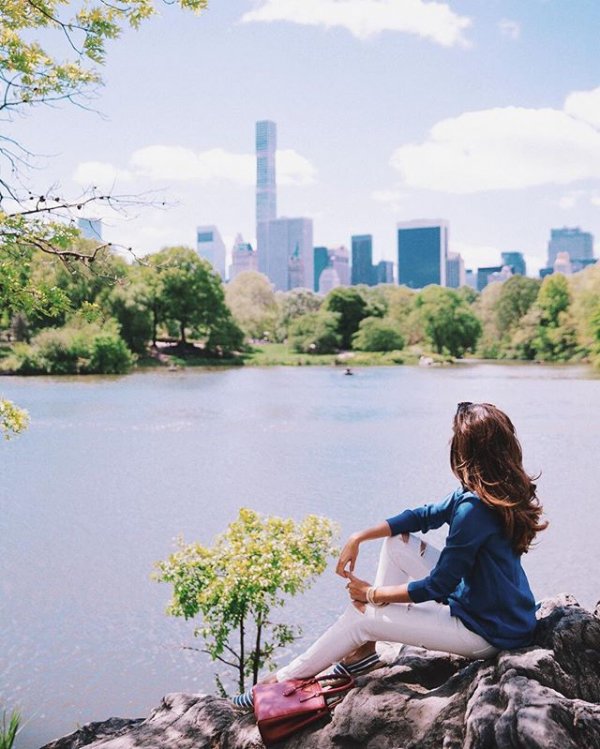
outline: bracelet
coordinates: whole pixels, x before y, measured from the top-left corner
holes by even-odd
[[[381,607],[387,604],[383,602],[377,604],[374,599],[376,592],[378,588],[372,586],[367,589],[366,594],[366,598],[368,603],[374,606]]]

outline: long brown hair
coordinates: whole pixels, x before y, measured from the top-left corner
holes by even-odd
[[[486,403],[460,403],[454,418],[450,457],[452,470],[463,486],[477,494],[480,499],[500,515],[505,532],[517,553],[526,553],[537,533],[547,527],[548,522],[541,522],[542,508],[536,494],[535,478],[528,475],[522,466],[522,450],[513,425],[508,416],[494,405]]]

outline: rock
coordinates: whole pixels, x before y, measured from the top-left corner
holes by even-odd
[[[600,749],[600,602],[593,614],[580,607],[575,599],[564,594],[542,602],[534,645],[514,651],[502,651],[494,660],[470,662],[460,657],[405,646],[389,665],[357,680],[357,688],[351,691],[335,711],[333,718],[299,732],[282,745],[287,749],[505,749]],[[259,749],[263,746],[252,715],[239,713],[225,700],[206,695],[171,694],[147,719],[126,720],[113,718],[102,723],[92,723],[63,738],[46,745],[44,749]]]

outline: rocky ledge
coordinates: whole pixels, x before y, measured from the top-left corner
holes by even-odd
[[[339,706],[331,720],[298,733],[284,744],[286,749],[359,749],[600,749],[600,603],[594,613],[584,610],[571,596],[562,595],[544,602],[539,613],[539,623],[534,645],[519,650],[501,652],[494,660],[472,662],[453,656],[407,647],[386,667],[361,678]],[[112,718],[102,723],[92,723],[71,734],[47,745],[43,749],[257,749],[263,746],[252,716],[235,710],[226,700],[206,695],[170,694],[148,718],[131,720]]]

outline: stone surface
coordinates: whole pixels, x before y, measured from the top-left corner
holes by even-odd
[[[494,660],[470,662],[458,657],[406,646],[395,656],[391,665],[358,679],[357,685],[338,706],[332,719],[301,731],[282,745],[287,749],[541,749],[600,749],[600,603],[594,613],[582,609],[572,597],[564,594],[542,603],[534,645],[515,651],[503,651]],[[42,749],[260,749],[263,745],[251,715],[236,711],[226,700],[206,695],[170,694],[147,719],[128,720],[113,718],[101,723],[92,723],[71,734],[47,745]]]

